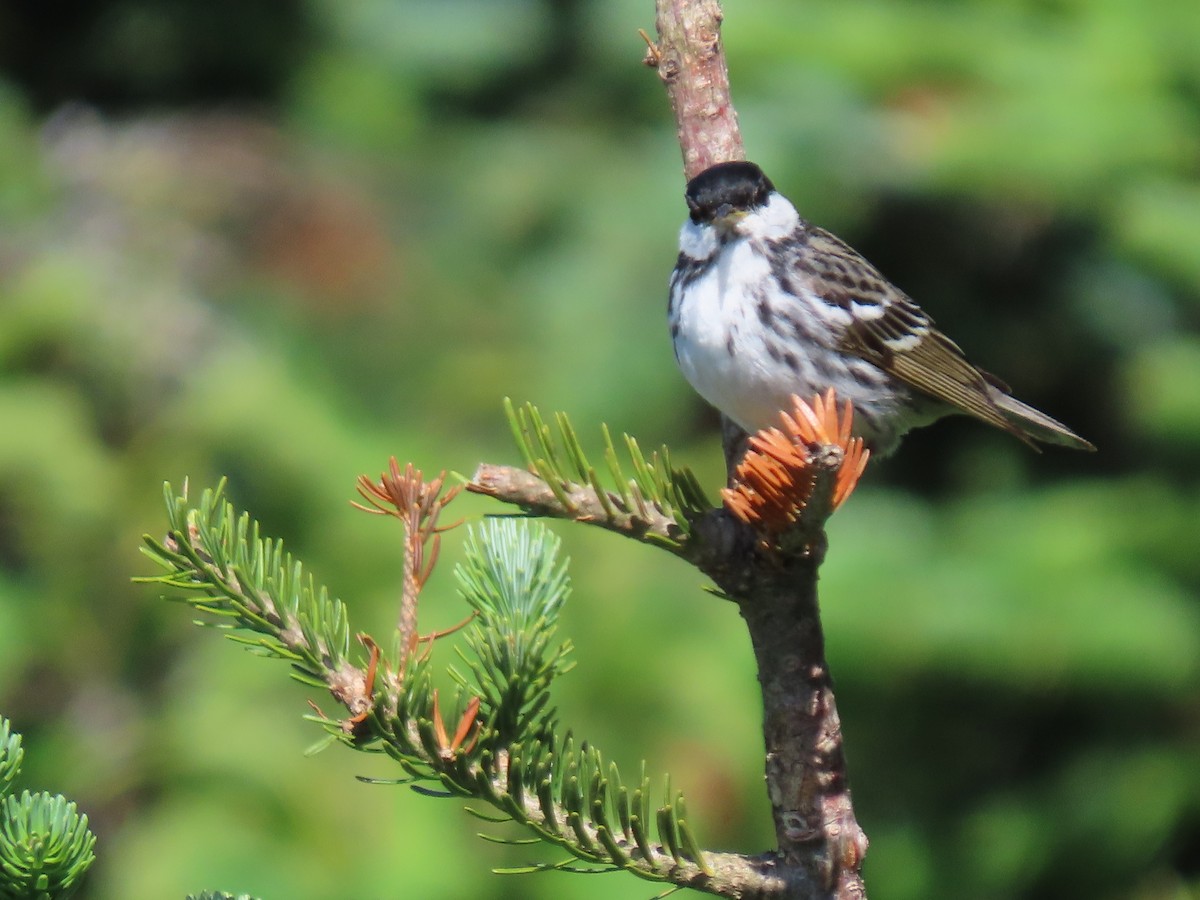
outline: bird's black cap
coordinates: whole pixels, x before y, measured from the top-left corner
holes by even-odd
[[[709,222],[732,211],[748,211],[766,204],[774,186],[758,165],[747,161],[734,161],[717,164],[705,170],[693,178],[687,185],[685,196],[693,223]]]

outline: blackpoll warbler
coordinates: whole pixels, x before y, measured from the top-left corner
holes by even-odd
[[[905,433],[951,413],[966,413],[1011,433],[1032,446],[1036,440],[1092,451],[1094,446],[1048,416],[1012,397],[1004,383],[969,363],[962,352],[908,296],[888,282],[869,262],[837,237],[803,220],[755,163],[729,161],[708,168],[690,181],[685,194],[691,217],[681,229],[679,257],[670,281],[669,320],[676,359],[685,377],[701,396],[749,433],[778,424],[780,410],[790,410],[792,394],[807,399],[830,388],[853,404],[855,431],[876,455],[891,453]]]

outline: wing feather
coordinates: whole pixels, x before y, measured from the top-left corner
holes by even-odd
[[[804,270],[810,287],[827,302],[845,308],[853,317],[839,348],[865,359],[913,388],[1032,443],[1024,432],[1009,420],[991,396],[987,375],[968,361],[959,346],[935,328],[933,320],[850,246],[826,231],[810,226],[810,252],[804,254]]]

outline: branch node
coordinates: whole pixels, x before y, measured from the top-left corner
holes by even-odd
[[[643,64],[651,68],[657,68],[662,60],[662,54],[657,44],[644,29],[638,29],[638,34],[645,42],[647,46],[647,50],[643,60]]]

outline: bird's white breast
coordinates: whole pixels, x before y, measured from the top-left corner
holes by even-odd
[[[686,379],[703,398],[749,431],[778,423],[778,411],[789,406],[788,398],[806,378],[773,359],[767,346],[767,334],[758,318],[756,293],[761,296],[764,290],[776,291],[767,257],[753,251],[749,242],[743,239],[726,246],[710,269],[686,286],[675,301],[678,315],[675,351],[679,365]],[[805,354],[796,354],[798,363],[805,368]]]
[[[747,235],[718,247],[713,230],[688,223],[684,225],[680,243],[683,254],[694,259],[713,258],[712,265],[690,281],[677,272],[672,285],[675,354],[682,372],[695,391],[749,433],[779,424],[779,411],[790,409],[792,394],[807,399],[832,387],[842,400],[851,399],[858,413],[855,432],[890,445],[892,434],[876,434],[876,422],[890,432],[890,424],[913,414],[907,407],[907,391],[896,389],[877,366],[839,350],[836,340],[852,322],[852,311],[816,296],[802,279],[792,279],[800,294],[786,293],[771,269],[771,249],[765,241]]]

